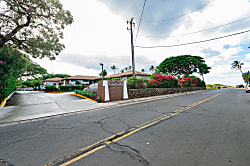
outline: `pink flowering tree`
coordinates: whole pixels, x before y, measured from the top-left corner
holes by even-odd
[[[204,81],[202,81],[199,77],[191,76],[185,76],[178,79],[178,81],[180,86],[183,87],[204,87],[205,85]]]
[[[156,73],[152,75],[148,83],[148,87],[151,88],[174,88],[178,86],[178,81],[174,76],[166,75]]]

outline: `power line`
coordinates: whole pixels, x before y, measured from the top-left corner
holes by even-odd
[[[177,35],[165,36],[158,36],[138,35],[139,36],[154,38],[166,38],[175,37],[189,35],[193,34],[207,31],[223,27],[229,25],[245,20],[250,18],[250,17],[248,17],[238,20],[225,24],[210,28],[198,31],[187,33]]]
[[[143,15],[146,2],[146,0],[144,2],[144,4],[142,10],[142,11],[139,23],[136,36],[135,41],[136,42],[139,30],[141,23],[142,17]]]
[[[207,6],[211,3],[215,1],[216,0],[213,0],[195,9],[191,10],[191,11],[178,16],[172,17],[167,19],[159,20],[147,20],[143,19],[142,21],[147,22],[160,22],[171,21],[171,20],[179,18],[185,16],[198,10]]]
[[[219,39],[233,36],[245,33],[250,32],[250,28],[249,30],[244,31],[228,35],[214,38],[201,41],[199,41],[187,43],[173,45],[163,46],[136,46],[134,47],[141,48],[157,48],[170,47],[174,47],[188,45],[201,43],[215,40]]]

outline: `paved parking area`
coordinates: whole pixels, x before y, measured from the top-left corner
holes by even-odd
[[[96,103],[86,99],[71,95],[74,92],[60,93],[47,93],[28,91],[21,91],[19,92],[15,92],[11,98],[11,99],[7,101],[6,106],[0,110],[0,125],[9,123],[32,119],[35,119],[43,117],[47,117],[60,114],[64,114],[78,111],[83,110],[87,110],[116,104],[114,103]]]

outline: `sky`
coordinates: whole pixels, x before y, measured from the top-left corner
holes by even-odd
[[[135,43],[135,68],[137,72],[144,68],[148,72],[151,65],[158,66],[164,59],[172,56],[187,55],[202,56],[205,60],[207,65],[211,67],[210,73],[204,76],[207,84],[221,83],[227,85],[244,84],[240,71],[232,70],[230,65],[236,60],[243,62],[242,71],[247,72],[250,68],[250,32],[240,34],[216,40],[189,45],[171,47],[151,48],[141,48],[136,46],[152,47],[153,46],[170,46],[207,40],[238,33],[250,30],[250,0],[174,0],[147,0],[145,6],[137,38],[136,37],[142,11],[144,0],[74,0],[60,0],[66,10],[70,10],[74,18],[74,23],[64,30],[64,38],[62,41],[66,48],[62,51],[55,61],[51,61],[45,58],[41,60],[35,58],[35,61],[48,70],[49,73],[61,73],[73,75],[86,75],[97,76],[101,69],[99,63],[103,63],[109,75],[114,73],[109,67],[115,64],[118,68],[117,72],[132,64],[131,55],[130,34],[127,30],[127,21],[134,17],[135,27],[134,33]]]

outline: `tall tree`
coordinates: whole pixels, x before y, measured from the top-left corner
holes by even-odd
[[[103,77],[107,76],[107,70],[105,68],[103,71]],[[102,72],[98,74],[100,75],[101,76],[102,76]]]
[[[132,70],[132,66],[130,64],[128,67],[128,71],[131,71]]]
[[[234,69],[239,70],[242,74],[242,70],[240,69],[242,69],[242,65],[244,65],[244,63],[240,63],[242,62],[236,60],[236,62],[235,60],[232,64],[232,69]]]
[[[27,59],[26,62],[25,68],[22,74],[21,73],[22,78],[24,76],[29,76],[33,77],[40,76],[44,74],[47,74],[47,70],[46,69],[42,67],[38,64],[29,59]]]
[[[113,71],[115,75],[115,72],[118,68],[114,65],[113,64],[110,68],[113,70]]]
[[[174,57],[166,58],[157,68],[158,71],[164,73],[170,73],[170,74],[179,76],[182,75],[189,75],[193,73],[199,72],[203,74],[209,73],[209,68],[208,67],[206,72],[204,67],[205,61],[202,57],[198,56],[184,55]],[[202,71],[203,69],[204,71]]]
[[[62,5],[59,0],[0,0],[0,52],[2,52],[2,49],[5,44],[9,45],[13,48],[17,48],[31,55],[35,58],[39,57],[40,58],[48,57],[50,60],[54,60],[55,58],[65,47],[60,41],[63,37],[62,30],[68,25],[73,24],[73,18],[71,14],[68,10],[64,10]]]
[[[212,68],[210,67],[208,67],[205,63],[201,63],[203,64],[199,65],[198,69],[199,67],[199,73],[202,77],[202,78],[204,82],[204,74],[206,74],[210,72],[208,71]]]
[[[149,69],[149,70],[152,74],[155,70],[155,69],[154,65],[151,65]]]

